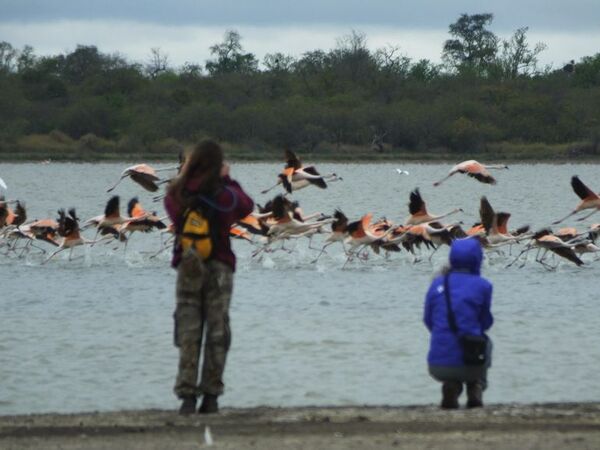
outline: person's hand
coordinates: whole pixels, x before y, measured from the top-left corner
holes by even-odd
[[[222,178],[228,176],[229,176],[230,168],[229,164],[225,162],[224,162],[221,168],[220,175]]]

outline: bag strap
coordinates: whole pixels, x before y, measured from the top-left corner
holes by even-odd
[[[451,306],[450,292],[449,287],[449,273],[444,276],[444,291],[446,302],[447,309],[448,321],[450,328],[454,334],[458,334],[458,326],[457,328],[454,312]]]
[[[225,190],[229,191],[232,197],[232,201],[230,206],[222,208],[216,203],[215,199],[202,194],[198,195],[198,199],[212,208],[220,212],[227,213],[233,211],[237,206],[238,202],[238,198],[236,194],[232,189],[227,186],[223,186]]]

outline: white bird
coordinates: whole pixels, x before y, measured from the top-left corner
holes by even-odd
[[[399,169],[401,168],[396,168],[396,172],[397,170],[398,174],[403,175],[409,175],[409,172],[405,170]]]
[[[1,177],[0,179],[0,187],[4,188],[3,189],[7,190],[7,186],[3,179]]]
[[[205,426],[204,437],[205,445],[208,446],[212,446],[214,442],[210,430],[211,429],[207,426]]]

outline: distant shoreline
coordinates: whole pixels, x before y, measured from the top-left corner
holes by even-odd
[[[328,162],[371,162],[375,163],[392,162],[451,163],[471,159],[489,162],[579,163],[600,162],[600,143],[576,142],[559,144],[500,142],[487,144],[486,150],[477,152],[453,152],[446,148],[409,149],[392,147],[386,144],[378,151],[368,146],[346,145],[338,145],[324,142],[311,148],[292,148],[303,161]],[[54,132],[47,134],[26,136],[15,142],[0,142],[0,162],[100,162],[123,161],[176,161],[180,152],[192,144],[171,139],[132,148],[121,142],[107,140],[91,135],[87,135],[77,140],[72,139],[62,133]],[[222,142],[228,160],[240,162],[284,162],[284,149],[262,146],[258,144],[248,145]]]

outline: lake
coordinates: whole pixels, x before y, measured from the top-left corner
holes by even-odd
[[[252,258],[255,247],[245,242],[235,242],[238,263],[231,312],[233,339],[225,374],[226,391],[220,402],[224,407],[381,404],[398,405],[438,403],[441,386],[429,377],[425,361],[429,335],[422,323],[423,299],[430,281],[447,260],[447,249],[441,249],[429,263],[427,252],[417,264],[404,252],[388,257],[370,254],[368,261],[353,260],[346,265],[342,247],[333,244],[315,265],[312,261],[318,252],[309,247],[306,239],[285,244],[292,252],[279,251]],[[169,266],[169,252],[150,258],[162,245],[159,233],[134,234],[126,251],[111,244],[76,249],[70,262],[66,251],[42,266],[44,256],[33,250],[22,258],[0,254],[1,305],[0,340],[0,415],[9,414],[179,407],[172,390],[178,354],[172,342],[175,273]],[[600,359],[600,307],[597,302],[600,261],[584,254],[585,265],[579,268],[567,261],[551,272],[531,259],[524,268],[506,267],[511,255],[487,254],[482,273],[494,283],[493,311],[496,321],[491,331],[495,353],[485,400],[490,403],[576,401],[600,401],[597,378]],[[460,206],[465,212],[454,217],[467,227],[478,220],[479,198],[485,194],[497,211],[511,212],[511,229],[529,223],[536,230],[571,212],[579,200],[570,187],[570,176],[577,175],[596,191],[600,165],[518,164],[494,173],[499,183],[492,187],[458,174],[436,189],[431,184],[448,173],[449,164],[348,164],[318,163],[320,173],[335,172],[344,178],[324,190],[310,187],[293,194],[307,214],[318,211],[329,214],[339,207],[353,221],[368,211],[400,224],[408,215],[408,194],[418,186],[432,213],[442,213]],[[29,218],[55,217],[57,208],[75,207],[82,220],[103,213],[108,188],[129,164],[26,164],[0,164],[0,176],[8,186],[7,197],[25,200]],[[260,191],[272,185],[283,164],[233,164],[232,175],[262,205],[278,191],[261,196]],[[121,196],[121,212],[130,198],[137,195],[146,209],[164,213],[161,203],[152,203],[152,195],[127,178],[113,192]],[[580,229],[600,219],[600,215],[584,222],[566,221],[564,226],[577,224]],[[324,236],[316,236],[311,246],[319,248]],[[410,175],[400,175],[395,168],[407,170]],[[91,240],[93,230],[84,233]]]

